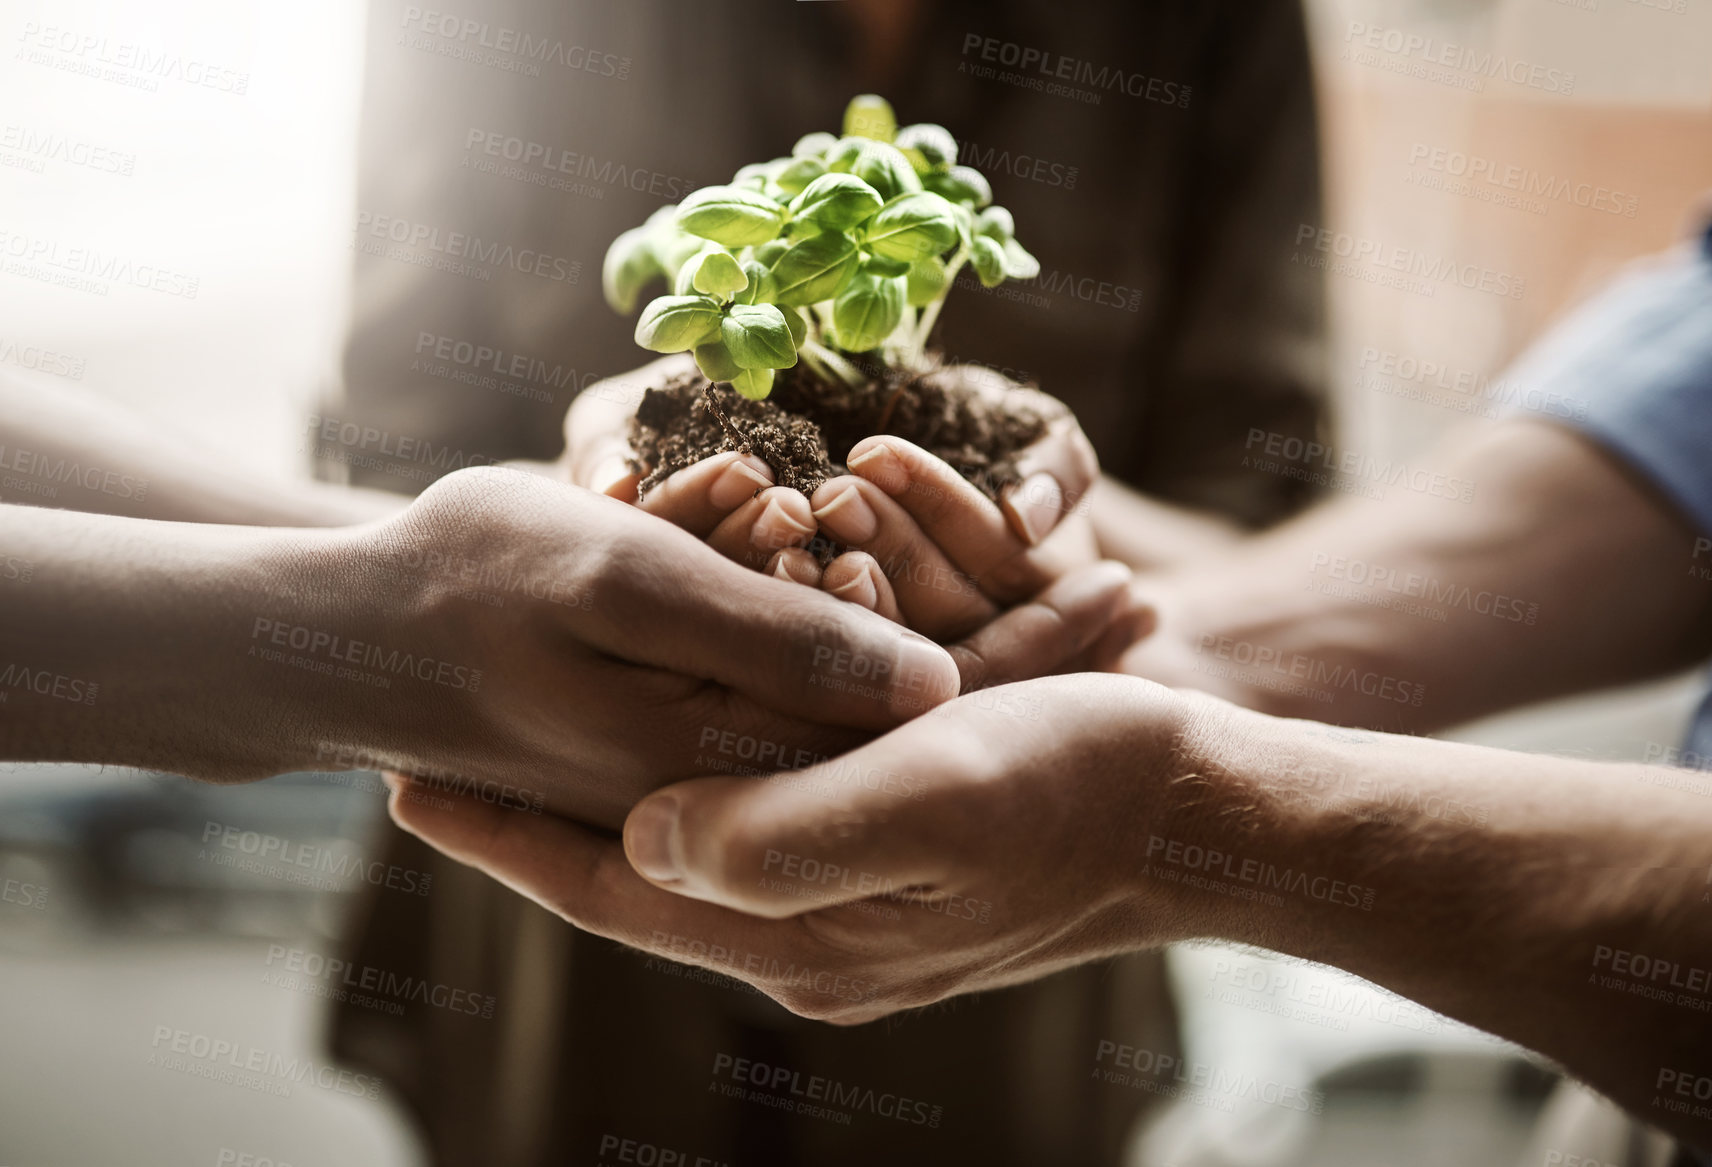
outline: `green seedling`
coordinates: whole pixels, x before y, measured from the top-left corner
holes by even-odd
[[[991,187],[976,170],[957,164],[958,143],[946,129],[929,123],[898,127],[889,103],[876,95],[854,97],[846,110],[842,136],[817,131],[800,138],[789,156],[742,167],[728,184],[700,189],[616,238],[605,256],[602,288],[611,307],[627,315],[649,283],[662,278],[671,291],[644,306],[634,333],[639,346],[658,353],[691,352],[704,375],[758,401],[770,393],[776,371],[804,361],[824,378],[859,384],[864,380],[845,356],[873,352],[894,368],[924,368],[928,338],[958,274],[968,263],[984,286],[1038,276],[1039,262],[1015,240],[1012,215],[992,203]]]

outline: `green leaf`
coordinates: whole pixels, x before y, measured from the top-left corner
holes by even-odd
[[[862,149],[852,164],[851,173],[865,181],[887,200],[902,194],[922,190],[922,183],[908,159],[894,147],[884,142],[869,142]]]
[[[696,291],[717,297],[742,291],[748,286],[749,279],[734,257],[722,249],[708,249],[686,266],[694,268],[692,283]]]
[[[966,203],[952,202],[960,244],[966,249],[972,247],[975,231],[975,214]]]
[[[1006,273],[1005,253],[1001,244],[991,236],[979,235],[974,239],[970,254],[970,259],[983,286],[994,287],[1004,280]]]
[[[825,232],[797,242],[774,263],[772,271],[778,285],[776,303],[785,306],[803,306],[833,297],[859,265],[859,251],[855,242],[841,232]]]
[[[717,340],[697,346],[694,350],[694,358],[703,375],[711,381],[731,381],[742,371],[722,342]]]
[[[770,304],[732,306],[720,323],[720,338],[735,362],[744,369],[791,367],[797,362],[797,355],[792,333],[779,308]]]
[[[947,284],[948,274],[945,264],[936,257],[927,257],[912,263],[907,274],[907,301],[912,307],[921,308],[931,303],[940,296]]]
[[[602,273],[602,290],[607,303],[617,312],[627,314],[634,310],[639,294],[651,279],[664,273],[650,246],[650,229],[644,226],[630,229],[620,234],[609,247],[604,258]]]
[[[827,167],[817,158],[795,158],[791,163],[780,171],[776,179],[777,184],[783,191],[792,196],[800,194],[808,185],[821,176],[827,174]]]
[[[905,280],[901,277],[882,277],[863,272],[855,276],[836,297],[833,311],[834,325],[840,347],[851,352],[862,352],[877,347],[897,326],[901,317],[906,295]]]
[[[778,238],[761,245],[753,249],[753,257],[757,262],[770,267],[792,246],[788,240]]]
[[[754,259],[745,259],[739,264],[748,282],[746,287],[735,294],[734,302],[741,304],[752,304],[772,301],[776,292],[776,282],[770,271],[762,264]]]
[[[851,171],[856,160],[870,140],[861,137],[849,136],[841,139],[829,149],[823,160],[831,172],[847,173]]]
[[[804,135],[792,147],[792,156],[798,158],[814,157],[822,159],[826,152],[838,143],[838,138],[831,133],[817,131]]]
[[[944,170],[956,162],[958,155],[958,145],[952,134],[942,126],[930,123],[919,123],[904,127],[897,132],[894,144],[914,161],[920,159],[917,169],[923,171]]]
[[[878,276],[887,277],[905,275],[911,266],[909,262],[870,253],[863,262],[861,271]]]
[[[958,240],[957,221],[953,207],[938,195],[923,190],[898,196],[886,204],[866,226],[866,244],[870,251],[883,256],[913,262],[917,259],[942,253]]]
[[[1040,265],[1038,260],[1013,238],[1003,244],[1005,259],[1005,272],[1008,277],[1020,280],[1034,279],[1040,272]]]
[[[793,222],[813,224],[820,229],[842,231],[865,221],[880,209],[884,201],[874,189],[861,179],[851,174],[827,173],[813,180],[789,206]]]
[[[734,186],[715,186],[696,191],[686,198],[677,210],[676,223],[683,230],[729,247],[739,247],[764,243],[776,237],[784,222],[784,209],[761,192]]]
[[[966,166],[955,165],[943,172],[933,173],[923,177],[923,186],[954,202],[966,203],[978,209],[989,204],[992,199],[991,188],[987,181],[978,171]]]
[[[1013,238],[1015,230],[1014,220],[1010,212],[1003,207],[994,205],[982,210],[976,219],[976,233],[994,239],[1001,244]]]
[[[794,345],[799,351],[807,336],[807,324],[801,312],[794,308],[787,307],[779,309],[790,331]]]
[[[643,311],[635,329],[636,344],[651,351],[666,353],[685,351],[714,338],[719,332],[721,314],[717,303],[706,296],[667,296],[654,299]]]
[[[845,111],[843,129],[845,135],[863,137],[889,143],[897,134],[897,122],[891,106],[884,98],[873,94],[864,94],[852,98]]]
[[[757,401],[765,399],[770,393],[774,380],[774,370],[770,368],[742,369],[730,382],[737,392],[746,398]]]

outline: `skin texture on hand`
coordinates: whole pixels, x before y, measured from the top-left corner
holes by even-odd
[[[1048,417],[1048,433],[1017,458],[1022,481],[1010,487],[997,505],[949,465],[902,438],[875,435],[855,445],[848,473],[824,483],[810,499],[774,484],[771,469],[756,457],[722,453],[678,472],[639,501],[642,508],[709,540],[722,554],[754,568],[821,589],[895,620],[943,643],[960,639],[1072,569],[1099,561],[1085,498],[1099,476],[1094,452],[1067,409],[1042,393],[1005,385],[985,370],[955,366],[934,375],[957,378],[982,396],[1015,399]],[[691,367],[685,358],[674,355],[586,389],[567,414],[563,473],[569,480],[626,501],[636,501],[637,476],[628,469],[630,422],[645,387]],[[824,568],[805,550],[819,535],[848,549]]]
[[[643,800],[629,815],[621,845],[566,823],[469,804],[426,807],[398,784],[391,811],[401,825],[585,928],[650,952],[742,978],[798,1014],[851,1025],[958,993],[1015,983],[1109,954],[1195,937],[1229,940],[1339,966],[1442,1012],[1543,1052],[1653,1122],[1705,1144],[1712,1124],[1656,1100],[1712,1074],[1712,1012],[1631,989],[1632,976],[1607,984],[1614,952],[1646,954],[1649,967],[1701,968],[1711,947],[1712,806],[1666,786],[1668,771],[1560,759],[1278,719],[1134,679],[1080,673],[985,690],[948,703],[838,760],[763,781],[714,776],[674,785]]]
[[[830,757],[957,694],[959,671],[946,651],[887,621],[816,592],[740,568],[683,530],[597,494],[515,471],[481,467],[446,476],[395,518],[320,533],[159,523],[0,507],[7,543],[35,565],[30,579],[9,589],[0,653],[100,687],[88,707],[48,696],[9,705],[0,733],[6,757],[152,766],[215,781],[248,781],[288,770],[390,767],[432,777],[437,785],[615,827],[636,799],[663,783],[701,773],[744,755],[784,759]],[[1123,585],[1107,588],[1108,609]]]

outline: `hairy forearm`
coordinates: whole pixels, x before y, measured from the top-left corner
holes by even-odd
[[[1247,542],[1231,553],[1172,571],[1141,586],[1161,601],[1168,635],[1141,642],[1123,660],[1124,669],[1168,683],[1207,689],[1248,706],[1280,714],[1389,730],[1418,731],[1437,728],[1524,702],[1646,677],[1691,664],[1712,645],[1712,588],[1689,571],[1695,539],[1688,525],[1583,438],[1543,423],[1515,423],[1422,457],[1448,480],[1468,485],[1471,500],[1391,487],[1382,500],[1346,498]]]
[[[255,634],[258,620],[307,628],[350,628],[362,620],[368,604],[334,606],[326,590],[347,575],[338,570],[334,533],[155,522],[15,506],[0,508],[0,757],[19,760],[80,761],[164,769],[215,781],[247,780],[313,764],[317,741],[335,740],[361,711],[363,699],[287,662],[289,656]]]
[[[238,459],[212,451],[165,430],[92,393],[59,385],[48,391],[0,377],[0,470],[7,481],[0,494],[7,501],[95,513],[186,522],[229,523],[256,526],[331,526],[377,519],[400,509],[407,500],[385,492],[258,476]]]
[[[1224,891],[1182,887],[1180,904],[1209,934],[1339,966],[1451,1016],[1544,1053],[1651,1122],[1705,1145],[1712,1144],[1712,1121],[1694,1115],[1694,1086],[1712,1073],[1712,811],[1706,799],[1671,789],[1672,772],[1632,765],[1605,765],[1417,739],[1376,735],[1278,719],[1205,702],[1184,738],[1198,774],[1177,795],[1200,791],[1146,858],[1156,871],[1195,861]]]

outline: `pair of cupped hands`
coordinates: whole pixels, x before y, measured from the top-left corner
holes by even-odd
[[[1181,697],[1141,680],[1089,672],[1149,630],[1124,565],[1101,561],[1084,505],[1098,462],[1072,416],[1053,399],[953,368],[985,394],[1022,393],[1050,419],[1047,433],[1018,458],[1021,479],[996,504],[946,463],[896,436],[867,437],[849,453],[848,471],[807,496],[776,484],[768,464],[751,454],[723,452],[679,471],[638,499],[627,434],[644,386],[662,384],[684,358],[672,357],[585,390],[566,417],[567,454],[541,476],[482,470],[468,486],[442,481],[411,508],[437,533],[450,522],[471,539],[497,523],[529,532],[566,588],[507,641],[533,641],[537,653],[486,674],[483,698],[498,714],[487,732],[511,745],[518,799],[484,797],[421,778],[390,774],[392,817],[404,828],[591,932],[746,980],[796,1013],[852,1024],[971,989],[1016,983],[1115,949],[1113,915],[1134,916],[1134,888],[1123,880],[1121,817],[1140,815],[1134,790],[1150,762],[1169,758],[1186,714]],[[528,790],[547,790],[547,813],[528,813]],[[823,567],[817,552],[829,538],[843,550]]]

